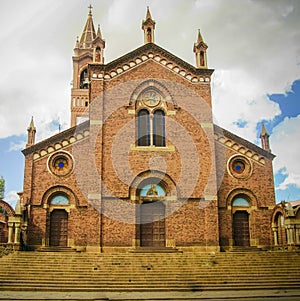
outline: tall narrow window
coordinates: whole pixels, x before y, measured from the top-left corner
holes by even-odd
[[[165,115],[163,111],[161,110],[157,110],[154,112],[153,121],[153,144],[156,146],[161,147],[165,146]]]
[[[139,111],[138,116],[138,146],[149,146],[150,144],[150,120],[149,113],[147,110],[143,109],[144,110]]]

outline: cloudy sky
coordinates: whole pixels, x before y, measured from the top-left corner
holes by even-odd
[[[148,4],[156,24],[155,39],[157,44],[190,63],[195,64],[193,45],[197,37],[197,29],[201,29],[202,36],[208,45],[208,63],[210,68],[215,69],[212,85],[213,102],[215,122],[227,129],[260,146],[259,135],[262,121],[269,132],[272,151],[276,156],[274,166],[277,201],[300,199],[300,142],[300,1],[296,0],[95,0],[52,1],[48,0],[12,0],[0,2],[0,36],[1,40],[0,53],[0,175],[6,179],[6,200],[14,204],[16,200],[16,192],[22,191],[23,165],[23,156],[20,151],[26,143],[26,129],[33,115],[37,129],[37,139],[41,140],[57,133],[60,123],[63,130],[68,128],[70,123],[69,105],[72,74],[72,56],[76,38],[80,36],[87,17],[89,3],[93,5],[93,15],[95,26],[101,25],[102,34],[106,41],[105,62],[110,61],[142,45],[143,41],[141,22],[145,15]]]

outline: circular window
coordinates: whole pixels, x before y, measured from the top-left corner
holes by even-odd
[[[234,160],[234,162],[232,164],[233,169],[235,172],[240,174],[244,172],[245,168],[245,163],[241,160]]]
[[[73,160],[72,156],[69,153],[65,152],[61,152],[53,155],[49,158],[48,165],[50,172],[58,176],[65,176],[69,174],[73,169]]]
[[[68,160],[64,157],[59,157],[55,159],[53,163],[55,169],[60,172],[61,171],[66,170],[68,167]]]
[[[230,175],[236,178],[241,179],[247,179],[251,176],[252,172],[252,165],[250,161],[245,157],[240,155],[236,155],[236,156],[231,157],[228,162],[227,168]]]

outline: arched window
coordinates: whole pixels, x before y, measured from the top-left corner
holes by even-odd
[[[63,194],[58,194],[54,196],[50,199],[50,204],[53,205],[69,205],[69,199]]]
[[[142,109],[144,110],[139,111],[138,116],[138,146],[149,146],[150,144],[150,120],[149,113],[146,109]]]
[[[89,70],[85,69],[81,72],[80,79],[80,89],[88,89],[88,71]]]
[[[165,146],[165,115],[163,111],[161,110],[157,110],[154,112],[153,123],[153,145],[160,147]]]
[[[236,196],[238,197],[235,197],[232,203],[232,206],[235,207],[248,207],[250,206],[248,200],[245,198],[240,196]]]
[[[202,50],[200,53],[200,64],[201,66],[205,66],[204,53]]]

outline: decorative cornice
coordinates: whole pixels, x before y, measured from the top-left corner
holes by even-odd
[[[236,152],[241,154],[258,162],[265,165],[265,158],[272,160],[276,157],[274,155],[252,143],[216,125],[214,125],[215,140]]]
[[[105,65],[94,64],[90,64],[91,70],[91,79],[109,80],[141,64],[147,61],[152,60],[167,68],[187,80],[193,83],[210,83],[210,78],[214,70],[210,69],[201,69],[193,66],[172,54],[164,49],[153,43],[148,43]]]
[[[22,153],[26,156],[30,154],[34,153],[34,160],[39,158],[55,151],[71,145],[78,141],[83,139],[89,136],[89,120],[73,127],[49,138],[31,146],[23,150]]]

